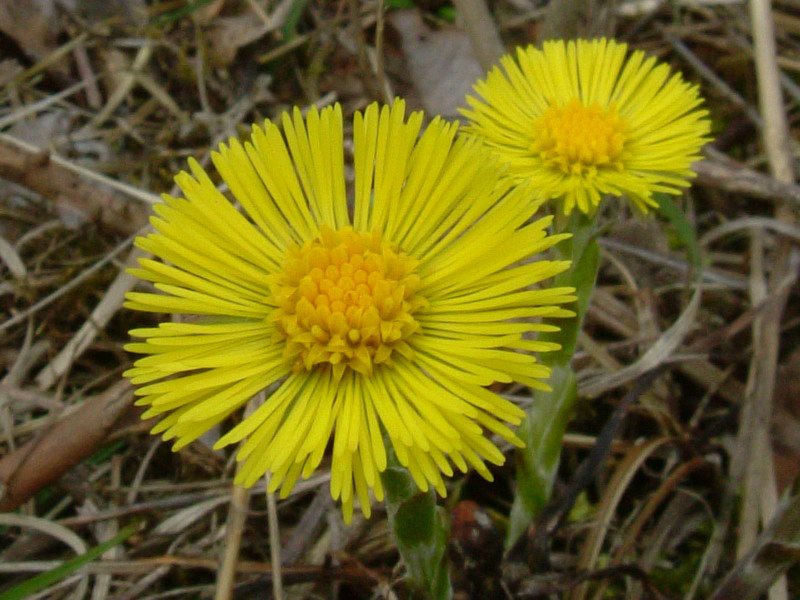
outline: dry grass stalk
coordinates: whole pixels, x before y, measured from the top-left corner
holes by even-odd
[[[775,490],[766,474],[773,471],[769,438],[769,426],[773,408],[772,401],[777,367],[781,319],[788,296],[788,289],[776,290],[776,285],[788,276],[796,279],[799,253],[784,241],[780,243],[772,262],[774,266],[768,286],[763,262],[753,261],[751,299],[754,305],[771,295],[770,303],[762,314],[756,316],[753,326],[754,354],[749,375],[740,435],[744,451],[744,494],[737,546],[737,556],[742,557],[755,545],[759,521],[766,522],[775,508]],[[775,34],[770,2],[766,0],[754,0],[750,4],[761,110],[764,121],[764,140],[773,177],[782,183],[794,184],[794,176],[788,142],[787,127],[776,60]],[[779,205],[775,213],[779,219],[791,222],[795,219],[787,206]],[[771,594],[772,599],[788,598],[785,579]],[[759,238],[756,234],[754,241],[754,257],[761,257]]]

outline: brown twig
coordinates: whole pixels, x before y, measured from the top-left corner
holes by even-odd
[[[769,262],[774,266],[768,283],[765,273],[766,268],[753,259],[751,274],[751,299],[755,304],[769,298],[770,304],[764,312],[756,316],[753,325],[753,342],[754,354],[750,369],[740,432],[743,451],[739,464],[744,466],[744,485],[737,554],[740,558],[752,547],[757,534],[759,518],[764,521],[771,511],[766,503],[765,488],[768,483],[764,466],[765,459],[771,470],[769,435],[779,344],[781,319],[790,289],[778,289],[778,284],[788,276],[796,276],[796,267],[791,268],[797,253],[784,238]],[[750,3],[761,111],[764,119],[764,141],[772,173],[777,180],[787,184],[795,183],[787,136],[788,128],[780,87],[776,58],[774,30],[770,1],[758,0]],[[795,219],[788,207],[781,203],[776,209],[776,217],[791,222]],[[759,256],[759,236],[754,236],[753,251],[754,259]]]
[[[720,152],[712,148],[706,148],[705,152],[707,159],[696,164],[693,168],[697,174],[697,181],[702,184],[736,194],[745,195],[768,200],[800,204],[800,187],[790,182],[784,182],[749,168],[727,157]]]
[[[230,502],[226,528],[226,536],[218,573],[215,594],[215,600],[231,600],[239,558],[239,552],[248,510],[250,495],[250,490],[237,485],[233,489]]]
[[[470,38],[473,50],[483,70],[488,71],[495,65],[504,52],[504,47],[494,20],[484,0],[455,0],[455,5],[466,31]]]
[[[611,451],[611,444],[619,431],[628,410],[639,397],[649,389],[666,367],[662,366],[643,374],[633,387],[618,404],[611,416],[605,424],[589,454],[574,474],[566,490],[552,500],[542,511],[529,532],[529,565],[534,572],[546,567],[549,561],[548,550],[550,540],[563,523],[581,492],[588,486]]]
[[[95,452],[103,443],[112,429],[132,408],[133,393],[132,386],[126,381],[121,381],[99,395],[86,400],[80,409],[46,429],[38,436],[15,451],[0,458],[0,512],[13,510],[31,497],[46,485],[57,480],[70,469]]]
[[[800,493],[790,497],[786,497],[779,506],[774,517],[759,537],[753,549],[735,565],[710,598],[710,600],[749,600],[759,597],[791,566],[800,560],[800,549],[797,544],[797,540],[800,536]]]
[[[58,210],[76,213],[83,219],[89,221],[95,220],[112,229],[127,234],[134,233],[143,226],[146,220],[146,213],[141,204],[131,202],[106,189],[89,182],[58,164],[50,160],[50,156],[47,152],[33,153],[0,140],[0,176],[40,194],[51,201]]]

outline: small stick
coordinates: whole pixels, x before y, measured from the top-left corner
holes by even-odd
[[[87,86],[86,93],[86,97],[89,105],[94,109],[99,109],[102,105],[102,97],[96,81],[97,77],[93,74],[91,63],[84,44],[80,44],[75,47],[73,53],[76,61],[76,65],[83,81],[85,81]]]
[[[83,80],[61,91],[56,94],[50,95],[36,102],[24,105],[4,117],[0,118],[0,130],[19,121],[31,115],[38,113],[68,97],[78,92],[96,81],[97,76],[93,76]]]
[[[483,70],[487,72],[495,65],[504,52],[504,47],[496,25],[492,16],[483,0],[454,0],[457,13],[463,21],[464,27],[470,38],[473,50]]]
[[[250,490],[235,484],[230,500],[223,554],[218,573],[214,600],[231,600],[233,596],[233,590],[239,557],[242,536],[247,517],[250,494]]]
[[[753,170],[738,162],[731,159],[711,146],[707,146],[703,152],[707,158],[695,164],[692,168],[696,173],[698,182],[718,189],[736,194],[741,194],[773,201],[790,202],[800,206],[800,187],[792,183],[782,182],[766,174]]]
[[[142,190],[69,161],[55,153],[51,152],[47,157],[48,161],[76,174],[106,185],[124,194],[149,204],[154,204],[161,201],[159,196]],[[0,141],[17,147],[29,153],[41,155],[43,150],[13,136],[0,132]]]
[[[71,365],[93,342],[98,333],[103,329],[122,305],[126,293],[132,289],[138,280],[130,274],[123,268],[118,273],[101,300],[93,310],[90,316],[50,363],[43,368],[36,377],[37,386],[42,390],[50,388],[59,378],[69,371]],[[137,263],[138,259],[150,256],[145,252],[134,246],[125,260],[125,265],[132,267]]]
[[[0,332],[4,331],[9,328],[21,322],[38,311],[73,289],[93,275],[103,267],[110,262],[133,242],[134,236],[130,236],[107,255],[64,285],[41,300],[7,320],[0,325]]]
[[[268,513],[268,518],[272,574],[272,579],[274,600],[283,600],[281,553],[280,538],[275,494],[268,491],[271,475],[268,471],[266,477],[267,490],[266,494]]]
[[[151,42],[142,46],[134,59],[130,72],[125,74],[120,84],[113,92],[103,108],[88,124],[83,127],[83,130],[98,128],[107,120],[116,109],[128,96],[131,90],[137,84],[137,79],[136,74],[144,69],[152,55],[153,50]]]
[[[756,302],[761,295],[769,299],[769,306],[754,318],[752,330],[754,352],[748,377],[739,437],[744,449],[737,458],[739,472],[744,471],[741,523],[737,548],[737,558],[742,559],[755,544],[759,517],[766,523],[770,516],[763,495],[763,487],[770,484],[763,471],[762,454],[770,452],[769,439],[782,316],[789,294],[789,288],[780,288],[778,283],[789,277],[796,280],[800,252],[791,246],[787,238],[781,238],[770,261],[774,266],[768,283],[759,289],[759,274],[755,273],[751,301]],[[770,0],[750,0],[750,8],[761,113],[764,119],[763,136],[771,171],[776,180],[789,184],[794,183],[792,160],[789,144],[787,120],[781,92],[779,72],[776,57],[775,30]],[[770,590],[770,600],[788,598],[786,579],[781,577]],[[776,207],[776,217],[791,223],[795,221],[791,208],[782,203]]]
[[[700,59],[679,39],[667,34],[667,40],[676,52],[681,55],[698,74],[713,85],[732,103],[740,107],[748,118],[759,128],[764,127],[764,121],[758,111],[748,104],[745,99],[726,82],[722,79]]]
[[[384,16],[384,0],[378,0],[376,8],[375,56],[375,65],[376,77],[378,81],[379,89],[385,103],[389,104],[392,100],[391,94],[387,85],[385,74],[384,50],[383,46],[385,21]]]
[[[239,485],[234,485],[232,490],[226,527],[226,535],[220,565],[218,572],[214,600],[232,600],[242,536],[247,518],[250,496],[250,490]],[[263,403],[266,394],[262,392],[257,394],[248,402],[244,415],[245,419],[250,416],[259,405]]]

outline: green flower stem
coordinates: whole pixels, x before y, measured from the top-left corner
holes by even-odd
[[[387,445],[388,465],[385,471],[381,474],[389,523],[394,534],[401,557],[406,567],[412,597],[421,600],[451,600],[452,590],[449,577],[446,549],[448,530],[436,504],[436,496],[433,489],[421,493],[407,470],[400,465],[390,445]]]
[[[572,267],[554,279],[553,286],[573,286],[576,290],[577,301],[574,307],[577,317],[560,322],[561,331],[554,334],[543,334],[540,338],[558,342],[562,346],[559,351],[541,354],[541,363],[552,368],[552,373],[549,382],[553,392],[534,391],[532,404],[526,420],[520,429],[520,436],[527,445],[517,453],[516,495],[514,499],[506,542],[507,550],[512,547],[549,500],[560,459],[563,436],[577,397],[577,386],[571,363],[578,335],[594,288],[599,262],[599,248],[596,240],[595,221],[575,210],[569,218],[556,218],[556,230],[571,232],[572,237],[558,245],[555,250],[558,259],[572,261]]]

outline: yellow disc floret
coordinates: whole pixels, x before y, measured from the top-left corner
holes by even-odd
[[[383,241],[379,232],[359,233],[348,227],[336,231],[323,225],[318,237],[287,251],[283,269],[272,281],[273,302],[278,306],[269,317],[285,340],[287,358],[296,359],[294,368],[311,370],[316,364],[329,363],[338,379],[347,366],[364,375],[371,375],[374,365],[388,361],[395,350],[410,358],[412,351],[406,341],[419,327],[412,314],[426,301],[415,293],[420,279],[415,273],[416,261]]]
[[[586,107],[579,99],[573,99],[563,106],[552,105],[544,112],[535,125],[535,137],[530,149],[539,156],[544,163],[559,169],[565,174],[574,175],[595,172],[598,167],[622,168],[621,160],[625,141],[625,124],[613,107],[605,108],[596,103]]]

